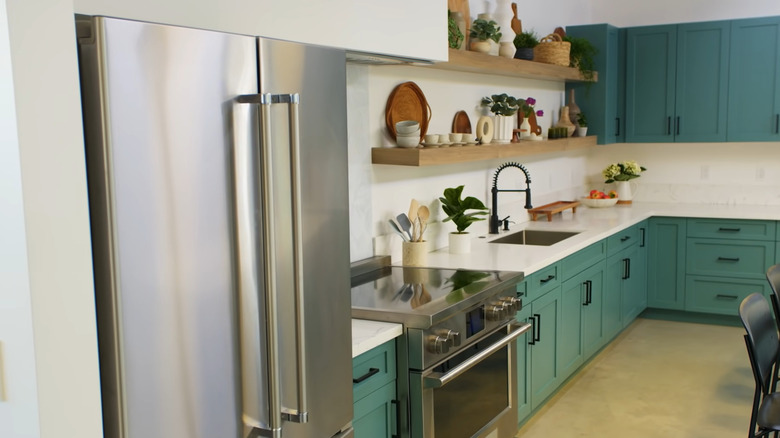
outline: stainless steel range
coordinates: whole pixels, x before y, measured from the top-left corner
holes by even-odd
[[[531,324],[517,324],[514,314],[522,308],[522,300],[517,297],[516,286],[524,277],[518,272],[462,270],[369,265],[353,269],[352,288],[352,317],[403,324],[405,335],[398,340],[398,356],[399,433],[400,437],[427,438],[513,437],[517,429],[515,339],[531,328]]]

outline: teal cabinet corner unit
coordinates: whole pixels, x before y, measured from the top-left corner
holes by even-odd
[[[389,438],[396,434],[397,420],[396,384],[396,361],[395,340],[391,340],[354,358],[353,363],[353,425],[355,438]]]
[[[629,28],[627,32],[626,65],[626,105],[627,127],[626,142],[705,142],[726,141],[728,94],[729,39],[731,26],[729,21],[711,22]]]

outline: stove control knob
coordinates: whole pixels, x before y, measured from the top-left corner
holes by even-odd
[[[493,303],[487,306],[485,310],[486,319],[490,321],[498,321],[504,319],[506,314],[506,311],[502,303]]]
[[[457,347],[461,345],[462,339],[461,333],[453,330],[443,330],[440,336],[444,337],[447,341],[450,347]]]
[[[502,297],[501,300],[509,310],[510,313],[515,313],[522,310],[522,299],[513,297]]]
[[[448,352],[450,345],[447,338],[445,337],[433,335],[428,337],[427,347],[428,351],[435,354],[444,354]]]

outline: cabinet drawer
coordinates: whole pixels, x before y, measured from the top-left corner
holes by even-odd
[[[534,273],[527,278],[526,282],[527,286],[527,294],[529,302],[541,296],[560,285],[560,267],[559,263],[555,263]]]
[[[632,245],[639,243],[640,239],[640,233],[638,224],[620,231],[607,238],[607,256],[610,256]]]
[[[688,239],[687,241],[687,258],[686,273],[697,275],[726,276],[730,277],[764,279],[766,270],[773,264],[775,242],[743,241],[734,241],[719,239]]]
[[[776,225],[774,221],[744,220],[704,219],[688,219],[687,234],[688,237],[712,238],[725,239],[758,240],[775,240]]]
[[[353,359],[353,397],[354,401],[359,400],[387,383],[396,379],[396,362],[395,341],[391,340],[375,348],[364,353]],[[355,380],[361,380],[356,383]]]
[[[353,421],[354,435],[355,438],[378,438],[394,436],[393,431],[395,425],[396,409],[393,401],[396,396],[395,382],[393,381],[372,392],[360,400],[354,402],[353,407],[354,417]]]
[[[600,261],[604,260],[606,252],[606,242],[602,240],[583,249],[567,257],[561,261],[561,271],[562,281],[566,281],[589,267],[594,265]]]
[[[730,315],[738,315],[738,308],[743,299],[752,293],[758,292],[767,297],[770,291],[767,281],[758,280],[702,277],[688,275],[686,281],[685,311],[691,311]]]

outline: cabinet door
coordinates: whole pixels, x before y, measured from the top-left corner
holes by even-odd
[[[597,83],[567,83],[567,90],[574,90],[576,97],[576,101],[582,112],[588,116],[588,134],[598,136],[598,144],[609,144],[617,142],[620,132],[623,113],[619,106],[621,78],[620,73],[625,71],[619,68],[620,64],[624,62],[623,56],[620,52],[620,32],[618,28],[605,24],[593,24],[595,25],[566,26],[567,35],[588,39],[599,51],[594,57],[594,65],[599,77]]]
[[[621,314],[621,320],[623,328],[630,324],[640,312],[644,309],[642,305],[643,294],[646,298],[646,274],[646,269],[643,270],[639,244],[627,249],[622,258],[626,264],[624,278],[622,283]]]
[[[530,362],[531,366],[531,392],[532,410],[538,406],[555,390],[561,381],[557,367],[557,353],[559,317],[561,311],[560,286],[554,290],[549,292],[533,302],[533,316],[535,320],[536,337],[531,346]]]
[[[588,296],[587,304],[582,306],[582,338],[584,358],[586,360],[590,357],[603,346],[606,340],[604,335],[603,320],[603,308],[604,276],[605,262],[603,261],[583,273],[583,278]]]
[[[627,123],[626,142],[673,142],[672,128],[675,100],[676,25],[664,25],[633,28],[627,29],[626,66],[626,113]]]
[[[531,351],[531,345],[528,343],[534,340],[533,336],[535,332],[535,326],[518,338],[516,351],[517,357],[517,400],[518,422],[521,422],[531,414],[531,386],[530,382],[531,376],[529,364],[529,358]],[[533,310],[533,306],[531,302],[515,315],[517,320],[522,323],[527,322],[533,324],[535,320],[532,318]]]
[[[395,381],[392,381],[353,404],[354,412],[353,426],[355,438],[389,438],[393,436],[393,430],[395,427],[395,405],[393,402],[396,392]]]
[[[669,218],[659,217],[650,219],[648,235],[648,259],[647,263],[648,307],[680,310],[684,309],[686,234],[686,220],[682,218]]]
[[[626,275],[627,264],[623,256],[623,251],[608,258],[606,262],[602,310],[603,312],[602,321],[605,339],[609,340],[615,336],[623,327],[622,320],[622,293],[624,278]]]
[[[573,278],[563,283],[561,290],[561,305],[559,341],[557,363],[561,379],[565,379],[583,363],[582,324],[582,308],[587,301],[587,285],[581,273]]]
[[[675,142],[726,141],[726,117],[728,105],[728,69],[730,21],[683,24],[678,26],[677,33],[675,110],[673,125]]]
[[[734,20],[731,25],[731,43],[728,124],[728,141],[777,141],[780,137],[780,55],[780,17]]]

